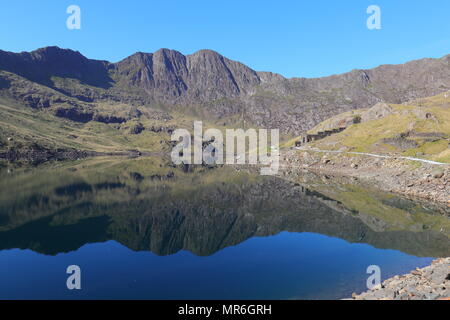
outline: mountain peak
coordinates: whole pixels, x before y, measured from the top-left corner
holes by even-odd
[[[182,53],[176,50],[165,48],[161,48],[154,52],[154,55],[159,54],[175,54],[182,55]]]
[[[63,49],[59,47],[55,46],[49,46],[47,47],[40,48],[29,53],[30,54],[24,53],[24,54],[28,55],[30,59],[37,61],[43,62],[47,62],[50,64],[61,62],[69,64],[77,64],[81,61],[88,61],[88,59],[79,52],[69,49]]]
[[[222,56],[221,54],[213,50],[209,49],[202,49],[197,51],[190,55],[205,55],[218,56]]]
[[[53,87],[52,77],[56,77],[77,79],[87,84],[101,87],[105,87],[110,80],[105,67],[108,63],[104,61],[92,60],[85,57],[80,52],[69,49],[63,49],[56,46],[48,46],[29,52],[14,53],[10,52],[0,52],[0,69],[14,73],[44,85]]]
[[[36,54],[41,53],[51,54],[58,53],[73,53],[82,56],[80,52],[70,49],[61,48],[57,46],[47,46],[45,47],[39,48],[30,52],[31,54],[36,53]]]

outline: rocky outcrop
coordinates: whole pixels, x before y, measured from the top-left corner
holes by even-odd
[[[424,268],[411,271],[409,274],[398,276],[388,279],[381,284],[370,290],[359,295],[353,294],[352,299],[357,300],[440,300],[450,300],[450,258],[444,258],[433,261],[432,265]]]
[[[107,123],[122,123],[126,121],[127,119],[117,116],[105,114],[95,114],[92,119],[93,120],[98,122]]]
[[[134,134],[140,134],[145,128],[143,124],[139,122],[135,123],[133,123],[128,129],[129,133]]]
[[[94,116],[93,112],[87,112],[75,106],[71,106],[73,107],[58,107],[54,109],[54,115],[58,117],[64,118],[77,122],[88,122],[92,120],[93,120]]]
[[[407,135],[405,134],[399,134],[394,137],[390,138],[385,138],[380,141],[383,143],[388,144],[393,146],[401,150],[405,150],[418,147],[419,144],[415,141],[410,139],[407,139]]]
[[[393,108],[386,103],[377,103],[372,107],[368,110],[362,113],[361,118],[361,122],[365,122],[374,120],[386,117],[394,112]]]

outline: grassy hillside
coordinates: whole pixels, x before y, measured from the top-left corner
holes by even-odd
[[[102,152],[116,152],[130,150],[136,150],[150,152],[165,152],[171,150],[170,141],[171,130],[179,128],[185,128],[192,132],[193,122],[199,118],[178,112],[172,112],[168,119],[157,119],[151,114],[154,110],[143,107],[139,109],[139,117],[133,117],[122,123],[105,123],[97,121],[90,121],[85,123],[73,121],[55,116],[51,110],[39,110],[19,105],[4,99],[0,101],[0,151],[38,149],[42,148],[51,150],[60,149],[72,149]],[[119,116],[127,114],[132,107],[125,104],[101,104],[96,108]],[[224,123],[217,123],[204,121],[204,129],[215,127],[223,130],[229,127]]]
[[[145,106],[136,107],[125,103],[107,102],[92,104],[96,114],[111,115],[126,121],[120,123],[114,122],[108,123],[92,120],[85,122],[75,121],[54,115],[54,107],[37,109],[22,105],[16,101],[0,98],[0,152],[10,151],[22,151],[46,149],[51,150],[59,149],[104,152],[121,152],[129,150],[138,150],[142,152],[170,152],[172,148],[170,136],[173,130],[180,128],[185,128],[193,134],[193,127],[194,121],[202,120],[204,131],[209,128],[217,128],[223,132],[225,144],[225,129],[240,128],[248,129],[250,125],[238,117],[224,117],[220,119],[215,119],[205,114],[197,114],[194,108],[187,107],[165,111]],[[279,139],[284,140],[292,138],[292,136],[282,135]]]
[[[309,145],[325,150],[336,150],[395,154],[410,156],[444,162],[450,162],[450,93],[448,92],[433,97],[412,101],[406,104],[377,104],[373,108],[357,110],[345,113],[329,119],[312,129],[309,133],[314,133],[336,127],[354,118],[360,119],[360,123],[350,125],[342,132],[311,143]]]
[[[146,131],[138,135],[131,134],[124,129],[132,125],[132,122],[120,125],[114,124],[107,124],[93,121],[86,123],[79,123],[58,118],[46,112],[37,112],[31,109],[23,107],[11,107],[0,103],[0,149],[7,150],[28,149],[32,147],[38,148],[41,147],[49,149],[74,149],[107,152],[121,151],[130,149],[149,150],[159,151],[165,146],[159,143],[162,138],[161,134]]]

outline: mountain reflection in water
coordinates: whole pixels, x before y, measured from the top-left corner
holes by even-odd
[[[438,257],[450,255],[450,220],[447,213],[388,194],[370,191],[350,185],[341,185],[323,181],[318,177],[313,177],[307,186],[276,177],[261,176],[229,167],[215,168],[197,167],[188,169],[171,167],[168,161],[160,158],[122,159],[98,158],[74,162],[50,163],[34,168],[3,168],[0,173],[0,250],[15,249],[29,249],[40,254],[53,255],[75,251],[86,244],[98,243],[113,240],[134,251],[150,251],[159,256],[171,255],[184,250],[199,256],[211,256],[228,247],[235,246],[255,237],[266,237],[284,232],[297,233],[314,233],[341,239],[351,243],[363,243],[379,249],[392,249],[417,257]]]

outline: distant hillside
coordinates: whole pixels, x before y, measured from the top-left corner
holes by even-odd
[[[402,104],[391,104],[379,103],[371,108],[351,111],[328,119],[312,129],[309,133],[314,133],[344,126],[349,126],[343,132],[331,135],[323,139],[310,143],[311,146],[326,150],[335,150],[380,153],[393,153],[445,162],[450,162],[450,91],[435,96],[415,100]]]
[[[153,135],[154,143],[142,142],[149,140],[139,138],[141,134],[147,134],[151,128],[171,119],[174,126],[185,125],[186,120],[203,119],[216,126],[248,126],[278,128],[285,134],[299,134],[310,129],[325,119],[350,110],[370,107],[378,102],[399,103],[441,93],[450,90],[450,55],[439,59],[424,59],[410,62],[403,65],[386,65],[370,70],[354,70],[346,74],[314,79],[299,78],[287,79],[280,75],[266,72],[257,72],[238,62],[230,60],[211,50],[202,50],[190,55],[184,55],[174,50],[162,49],[152,53],[137,53],[117,63],[88,59],[76,51],[54,47],[47,47],[30,52],[15,53],[0,51],[0,116],[2,123],[1,142],[11,137],[28,145],[35,143],[51,146],[86,148],[97,148],[100,144],[112,145],[114,149],[122,149],[129,144],[134,147],[153,149],[161,140],[159,135]],[[81,137],[88,133],[96,136],[93,144],[77,138],[68,138],[73,129],[76,136]],[[63,143],[50,139],[55,136],[72,139]],[[48,131],[49,136],[42,140],[43,131]],[[55,126],[62,130],[59,134]]]

